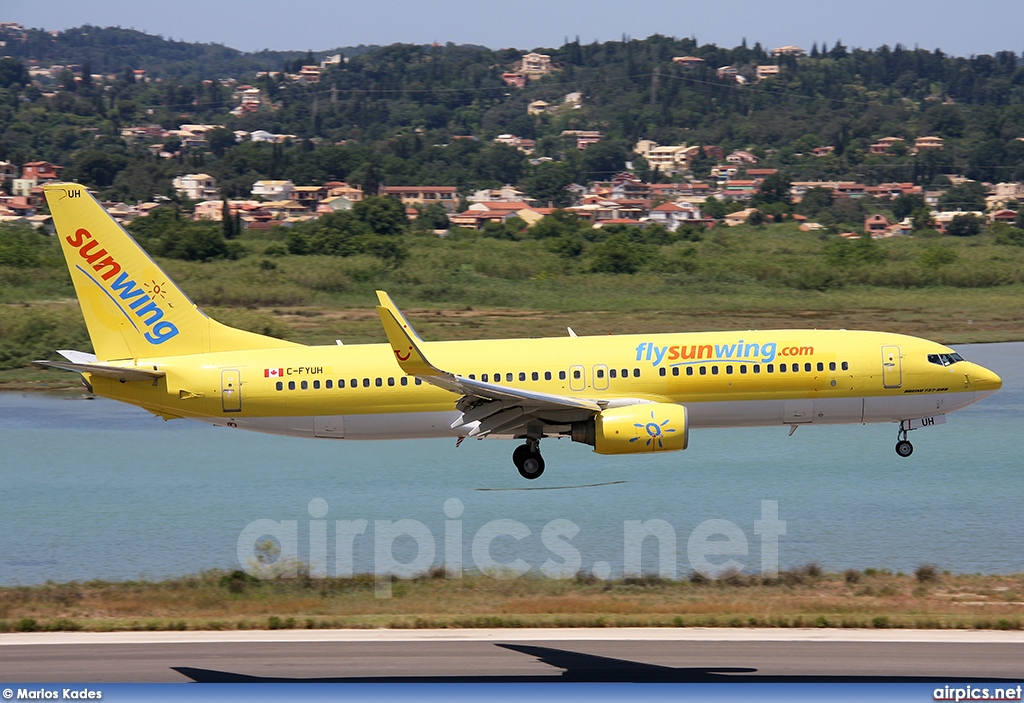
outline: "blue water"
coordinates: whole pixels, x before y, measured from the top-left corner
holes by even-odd
[[[623,571],[626,520],[665,520],[677,543],[667,551],[681,577],[691,572],[688,543],[702,522],[733,523],[737,555],[707,557],[716,564],[731,558],[753,573],[761,567],[762,538],[754,531],[765,501],[775,501],[786,531],[777,544],[780,568],[815,562],[830,570],[874,567],[906,572],[925,562],[956,572],[1006,573],[1024,571],[1024,343],[962,346],[959,351],[1003,376],[1004,390],[972,407],[950,415],[946,425],[912,432],[916,452],[907,460],[895,455],[896,425],[803,427],[790,438],[785,427],[693,431],[686,452],[640,457],[599,457],[585,446],[564,441],[544,441],[547,472],[538,481],[524,482],[510,464],[511,442],[468,440],[457,450],[453,440],[358,442],[305,440],[261,435],[185,421],[166,422],[136,408],[105,400],[47,394],[0,394],[0,584],[28,584],[46,581],[152,578],[193,573],[206,568],[239,568],[239,536],[256,519],[297,522],[299,560],[309,561],[310,500],[326,501],[327,573],[337,573],[335,521],[366,519],[368,527],[353,543],[355,571],[368,572],[381,565],[373,541],[387,528],[374,521],[419,520],[436,548],[435,564],[459,550],[458,539],[445,539],[445,527],[461,529],[463,566],[474,569],[473,540],[491,520],[519,521],[530,531],[520,539],[500,535],[489,546],[495,562],[508,563],[519,558],[536,573],[547,560],[562,562],[542,540],[543,528],[554,520],[569,520],[579,531],[560,538],[578,552],[582,570],[617,576]],[[409,563],[422,545],[407,536],[394,540],[393,558]],[[662,568],[656,538],[643,545],[642,564],[646,572]],[[451,497],[460,500],[464,511],[448,521],[443,508]]]

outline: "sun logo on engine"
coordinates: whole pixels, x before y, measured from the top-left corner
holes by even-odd
[[[654,442],[659,449],[664,448],[662,438],[664,434],[673,433],[677,430],[673,428],[668,428],[664,427],[671,421],[667,419],[659,424],[656,420],[653,410],[651,413],[651,421],[646,423],[634,423],[634,427],[642,428],[648,433],[648,438],[646,441],[646,446],[651,446]],[[631,442],[639,441],[641,437],[636,437],[629,440]]]

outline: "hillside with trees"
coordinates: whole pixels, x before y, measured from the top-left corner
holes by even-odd
[[[544,48],[556,70],[520,89],[504,83],[502,73],[511,70],[523,52],[454,45],[364,47],[324,70],[319,83],[302,85],[281,72],[324,57],[300,52],[243,53],[220,46],[187,44],[123,29],[83,27],[55,35],[29,29],[23,41],[6,40],[8,57],[0,62],[0,159],[19,163],[35,158],[72,166],[69,174],[117,199],[140,199],[167,192],[173,174],[203,168],[225,183],[228,195],[241,194],[259,177],[282,177],[305,183],[339,180],[393,184],[453,184],[464,190],[516,182],[537,192],[557,190],[569,183],[606,178],[625,167],[637,139],[748,149],[766,165],[783,168],[791,180],[842,179],[865,182],[910,181],[926,185],[953,173],[991,182],[1024,179],[1024,73],[1019,56],[1009,50],[964,59],[925,49],[812,47],[807,57],[771,56],[760,44],[729,49],[666,37]],[[157,162],[143,146],[123,143],[120,128],[149,122],[172,128],[184,123],[217,123],[229,130],[263,130],[295,136],[284,148],[225,141],[216,148],[182,153],[177,160]],[[924,134],[943,138],[946,149],[918,154],[898,145],[885,155],[870,154],[868,146],[879,137],[894,136],[910,142]],[[260,111],[234,118],[231,82],[252,83],[268,98]],[[26,68],[60,61],[76,66],[42,87],[30,82]],[[491,141],[505,132],[536,141],[534,162],[545,157],[556,163],[531,163],[522,152]],[[767,65],[779,65],[778,75],[741,85],[729,76],[719,77],[715,67],[733,66],[741,77]],[[576,129],[601,130],[604,140],[583,151],[561,133]],[[541,99],[557,108],[536,116],[527,114],[527,105]],[[704,59],[697,68],[672,62],[679,55]],[[580,92],[580,109],[564,107],[564,95]],[[706,159],[694,164],[694,176],[702,177],[713,163]],[[832,155],[812,159],[811,149],[834,146]],[[131,71],[142,66],[152,80],[137,83]],[[647,177],[642,160],[633,160],[639,174]]]

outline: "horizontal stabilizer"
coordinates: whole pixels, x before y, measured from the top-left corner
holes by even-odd
[[[107,365],[88,363],[76,363],[69,361],[58,361],[38,360],[31,362],[39,366],[59,369],[82,373],[88,373],[92,375],[124,382],[135,381],[154,381],[165,376],[163,371],[144,369],[133,367],[126,368]]]

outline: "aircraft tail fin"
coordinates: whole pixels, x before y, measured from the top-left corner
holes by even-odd
[[[225,326],[210,318],[194,304],[140,246],[101,206],[82,185],[70,183],[45,184],[44,191],[96,355],[100,361],[291,346],[297,344]]]

